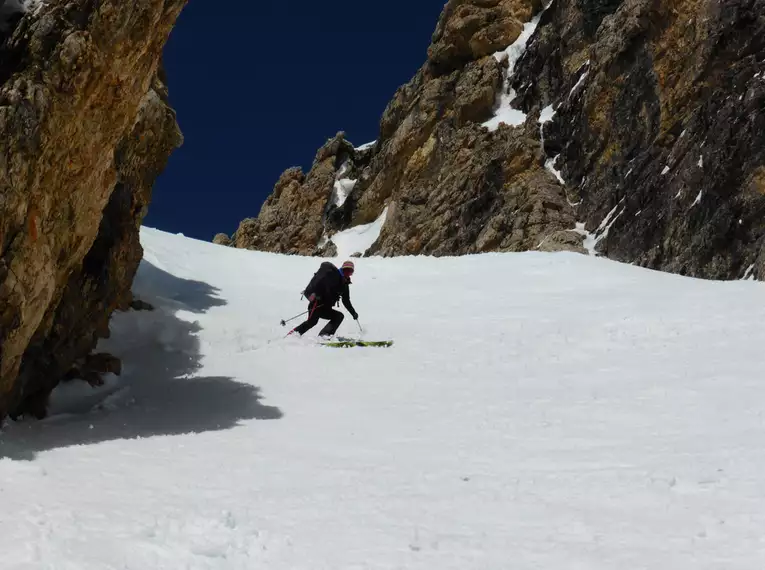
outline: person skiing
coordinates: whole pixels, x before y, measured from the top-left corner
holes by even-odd
[[[319,333],[319,337],[329,337],[334,335],[344,319],[344,315],[340,312],[331,308],[341,301],[354,320],[358,320],[358,315],[350,301],[349,288],[355,268],[353,261],[345,261],[339,269],[330,262],[323,262],[302,294],[309,300],[309,319],[291,331],[301,336],[318,324],[320,319],[330,320]]]

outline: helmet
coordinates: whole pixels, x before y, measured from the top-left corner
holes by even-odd
[[[350,273],[354,273],[355,267],[354,263],[351,261],[346,261],[342,264],[341,269],[341,271]]]

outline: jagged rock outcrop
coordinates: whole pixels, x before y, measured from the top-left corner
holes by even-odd
[[[272,194],[263,205],[258,217],[244,220],[231,239],[235,247],[262,250],[288,254],[318,255],[321,248],[320,241],[325,231],[325,220],[334,217],[332,195],[339,173],[357,169],[354,165],[364,153],[357,153],[351,144],[345,140],[343,133],[339,133],[318,151],[311,169],[307,175],[299,168],[291,168],[285,172],[277,183]]]
[[[340,205],[333,206],[334,191],[327,179],[310,206],[293,202],[295,219],[311,220],[311,231],[295,240],[293,229],[279,224],[259,225],[257,248],[310,255],[336,231],[375,220],[388,208],[380,237],[369,254],[461,254],[486,251],[565,250],[585,252],[584,242],[613,259],[678,273],[709,278],[765,277],[765,0],[603,0],[599,2],[519,0],[451,0],[444,9],[424,65],[410,83],[399,89],[382,117],[379,138],[362,166],[350,161],[357,173],[352,190]],[[499,106],[516,109],[521,120],[495,129],[490,121]],[[508,54],[521,56],[508,62],[493,54],[514,44]]]
[[[232,246],[233,242],[227,234],[223,233],[219,233],[213,238],[213,243],[217,245],[227,246]]]
[[[257,219],[244,221],[245,228],[257,228],[260,241],[246,240],[246,247],[286,253],[316,254],[317,240],[353,225],[369,223],[378,218],[385,207],[390,205],[382,235],[370,252],[388,255],[425,253],[437,255],[491,251],[519,251],[536,248],[550,233],[575,227],[575,216],[563,190],[547,170],[537,131],[503,127],[491,133],[480,124],[491,117],[504,83],[507,65],[492,55],[517,40],[525,25],[542,6],[538,0],[500,0],[475,2],[454,2],[447,4],[428,53],[429,59],[411,82],[398,90],[382,117],[378,142],[361,153],[348,152],[334,161],[335,173],[346,163],[343,175],[353,180],[355,185],[345,200],[337,204],[330,176],[310,197],[313,213],[300,203],[279,201],[294,218],[312,224],[305,240],[297,241],[285,215],[278,224],[263,224],[283,186],[282,180]],[[280,242],[276,248],[267,239]]]
[[[142,253],[137,234],[149,200],[153,181],[182,140],[159,67],[162,48],[186,0],[137,0],[127,3],[110,0],[73,0],[48,3],[20,20],[10,36],[0,36],[0,264],[0,416],[29,412],[41,416],[50,390],[75,368],[119,370],[108,358],[88,358],[99,337],[107,336],[110,312],[131,307],[130,287]]]

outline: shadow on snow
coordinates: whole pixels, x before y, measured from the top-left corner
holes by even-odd
[[[86,445],[116,440],[187,434],[231,429],[243,421],[280,419],[283,415],[279,408],[262,404],[259,388],[227,377],[199,377],[193,375],[201,368],[200,325],[180,318],[175,314],[180,310],[199,315],[226,302],[217,296],[218,290],[206,283],[178,278],[143,260],[133,288],[138,297],[154,304],[156,311],[115,314],[111,322],[112,338],[99,344],[98,350],[114,353],[124,361],[122,378],[108,378],[105,387],[94,390],[81,381],[60,386],[51,397],[51,417],[39,422],[10,422],[0,437],[0,459],[33,460],[39,452],[79,445]]]

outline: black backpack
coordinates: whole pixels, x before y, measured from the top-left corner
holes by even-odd
[[[320,285],[325,278],[333,272],[338,272],[338,269],[331,262],[323,262],[320,267],[314,275],[305,289],[302,294],[306,297],[310,297],[310,295],[319,293]]]

